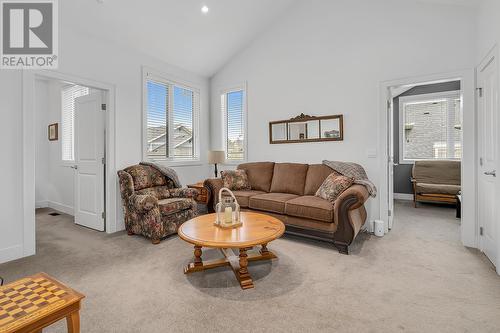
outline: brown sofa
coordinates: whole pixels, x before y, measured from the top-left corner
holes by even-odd
[[[246,170],[252,190],[233,191],[243,211],[247,210],[260,211],[278,218],[286,224],[286,233],[332,242],[341,253],[348,254],[348,247],[352,242],[365,222],[366,214],[364,203],[369,196],[366,188],[360,185],[354,185],[342,193],[333,204],[314,195],[327,176],[334,171],[330,168],[321,164],[276,163],[272,162],[257,162],[241,164],[236,168]],[[209,208],[212,212],[216,204],[218,192],[223,185],[222,179],[207,179],[204,184],[209,194]]]
[[[417,207],[417,202],[421,201],[457,204],[457,195],[461,189],[461,162],[449,160],[426,160],[424,161],[416,161],[413,166],[412,173],[412,179],[414,198],[414,206]]]

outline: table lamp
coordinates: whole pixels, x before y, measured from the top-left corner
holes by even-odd
[[[218,177],[218,173],[217,164],[220,163],[224,163],[225,161],[225,152],[223,151],[209,151],[208,154],[208,163],[210,164],[214,164],[215,168],[215,175],[216,179]]]

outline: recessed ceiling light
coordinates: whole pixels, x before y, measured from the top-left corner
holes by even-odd
[[[205,5],[203,7],[202,5],[201,11],[203,14],[207,14],[209,12],[209,8]]]

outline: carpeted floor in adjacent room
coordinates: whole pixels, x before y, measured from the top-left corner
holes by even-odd
[[[266,332],[494,332],[500,331],[500,278],[486,258],[478,251],[465,248],[459,242],[459,223],[452,208],[423,205],[415,210],[408,202],[397,202],[394,229],[382,239],[364,233],[357,239],[350,256],[341,255],[328,244],[286,237],[269,244],[280,258],[272,263],[251,263],[249,269],[255,280],[255,289],[242,291],[229,267],[185,276],[182,267],[192,258],[192,248],[177,237],[172,237],[155,246],[145,239],[137,236],[129,237],[123,232],[109,236],[74,225],[69,215],[49,216],[50,209],[37,211],[37,255],[1,265],[0,274],[8,281],[41,271],[46,272],[86,295],[82,311],[82,332],[235,332],[239,331]],[[66,332],[65,322],[60,322],[43,332]],[[205,258],[219,256],[215,251],[205,251]]]

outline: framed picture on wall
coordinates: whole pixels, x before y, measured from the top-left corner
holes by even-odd
[[[58,139],[58,123],[56,123],[48,125],[48,137],[49,141],[57,141]]]

